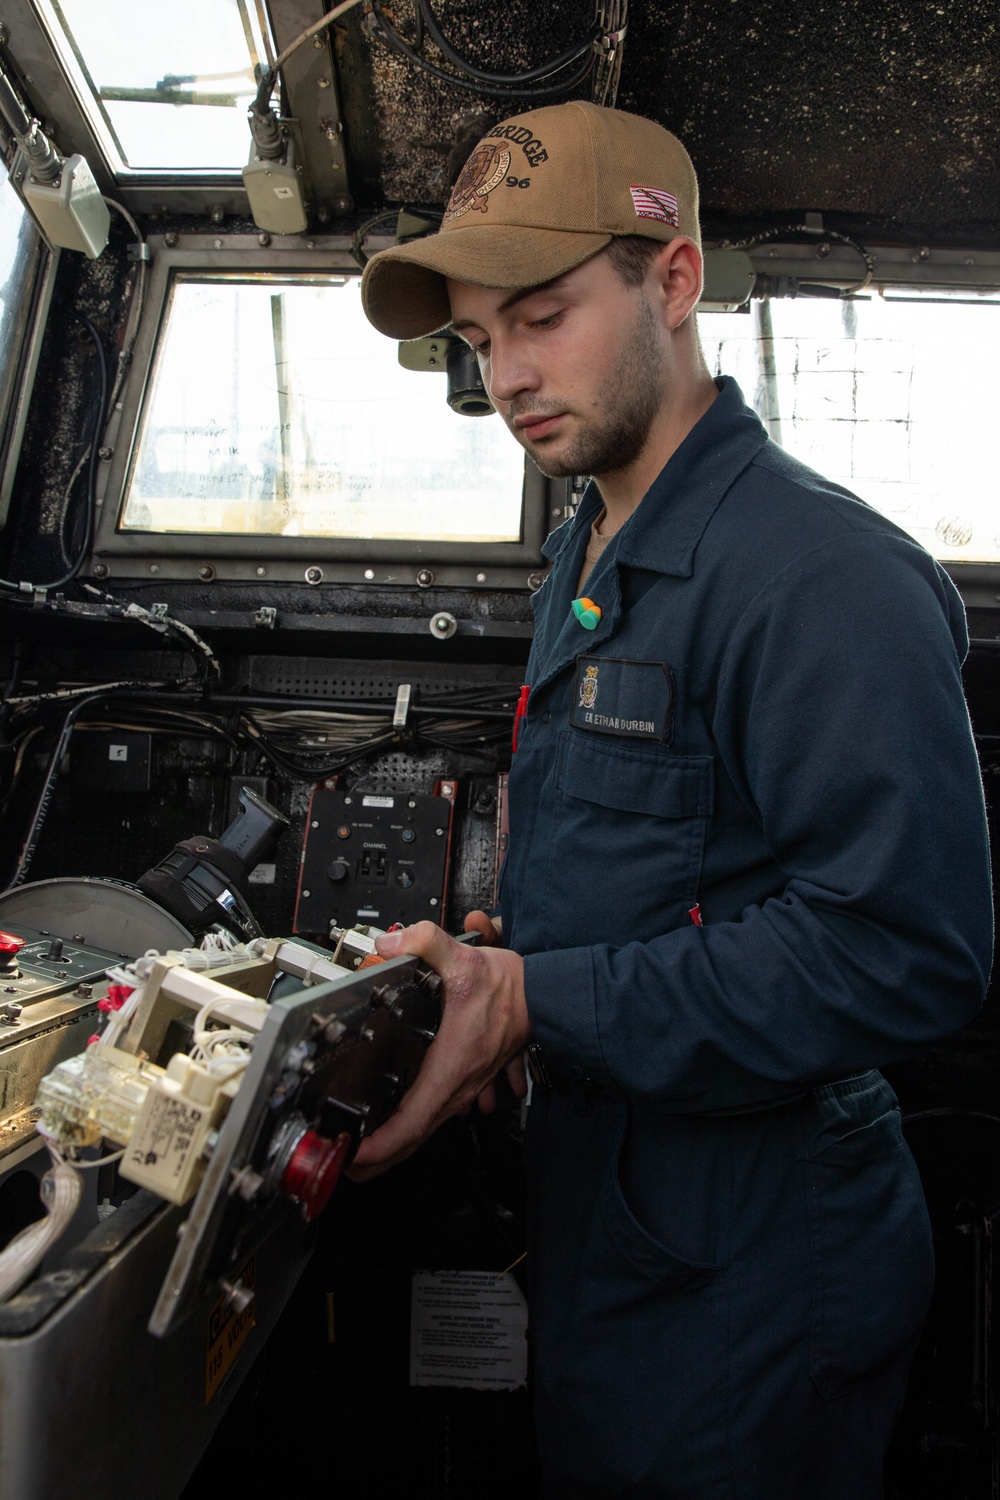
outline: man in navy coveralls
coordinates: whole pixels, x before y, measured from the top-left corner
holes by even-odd
[[[576,516],[550,537],[510,783],[510,836],[498,920],[470,914],[488,945],[470,950],[427,922],[379,940],[380,952],[420,954],[445,978],[443,1022],[416,1084],[393,1119],[359,1149],[355,1176],[369,1176],[408,1154],[451,1114],[493,1104],[493,1080],[503,1067],[523,1092],[522,1052],[530,1044],[536,1076],[527,1129],[531,1314],[543,1491],[548,1500],[878,1500],[883,1457],[931,1290],[932,1252],[924,1204],[891,1089],[876,1070],[959,1027],[982,1003],[992,950],[992,911],[982,792],[959,673],[967,642],[961,600],[936,562],[887,520],[775,447],[731,380],[709,377],[693,318],[702,280],[695,174],[683,146],[654,122],[576,102],[534,111],[492,128],[463,169],[439,233],[373,257],[362,284],[368,318],[391,337],[414,338],[449,325],[477,351],[485,384],[501,417],[544,474],[594,476]]]

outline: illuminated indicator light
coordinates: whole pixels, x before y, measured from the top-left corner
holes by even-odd
[[[590,599],[585,597],[581,597],[572,601],[572,609],[576,618],[583,627],[589,630],[595,630],[602,617],[602,612],[599,606]]]
[[[302,1204],[303,1214],[307,1221],[312,1221],[321,1214],[338,1182],[349,1155],[352,1137],[345,1131],[332,1141],[311,1130],[306,1130],[297,1143],[282,1178],[282,1193]]]

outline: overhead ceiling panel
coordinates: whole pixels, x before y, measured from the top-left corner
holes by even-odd
[[[818,210],[838,222],[893,238],[949,243],[996,243],[1000,230],[1000,164],[995,143],[1000,106],[1000,19],[993,0],[941,0],[937,3],[812,0],[808,6],[789,7],[786,0],[706,0],[701,4],[632,0],[618,105],[658,119],[685,139],[700,171],[704,217],[709,228]],[[476,115],[496,120],[519,110],[518,103],[482,98],[422,74],[364,26],[358,10],[338,29],[340,66],[356,192],[368,201],[443,203]],[[481,65],[515,71],[560,51],[585,32],[594,17],[590,0],[509,0],[501,8],[473,0],[437,0],[438,20],[455,47]],[[414,38],[413,7],[409,0],[389,8],[402,33]],[[424,41],[425,56],[443,64],[432,43]]]

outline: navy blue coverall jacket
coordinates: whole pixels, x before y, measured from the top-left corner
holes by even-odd
[[[992,952],[992,906],[981,782],[959,675],[968,640],[960,598],[938,564],[889,521],[774,446],[730,379],[603,554],[585,588],[602,612],[596,630],[584,630],[571,608],[600,494],[591,486],[576,516],[547,541],[553,569],[536,596],[536,632],[526,678],[532,689],[510,777],[510,841],[500,890],[505,940],[524,957],[531,1026],[557,1086],[536,1091],[529,1116],[530,1251],[539,1436],[549,1495],[756,1499],[879,1496],[881,1455],[929,1294],[931,1259],[925,1211],[891,1091],[874,1069],[958,1028],[982,1003]]]

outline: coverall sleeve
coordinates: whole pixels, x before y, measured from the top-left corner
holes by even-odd
[[[992,953],[992,902],[982,784],[962,688],[957,640],[965,640],[961,601],[920,549],[902,540],[863,533],[825,543],[775,576],[742,612],[720,653],[713,727],[720,760],[787,879],[782,892],[732,919],[679,928],[652,940],[536,953],[525,958],[526,993],[535,1034],[545,1051],[611,1089],[648,1106],[695,1111],[746,1107],[787,1093],[799,1084],[828,1080],[901,1059],[916,1048],[959,1028],[982,1004]]]

